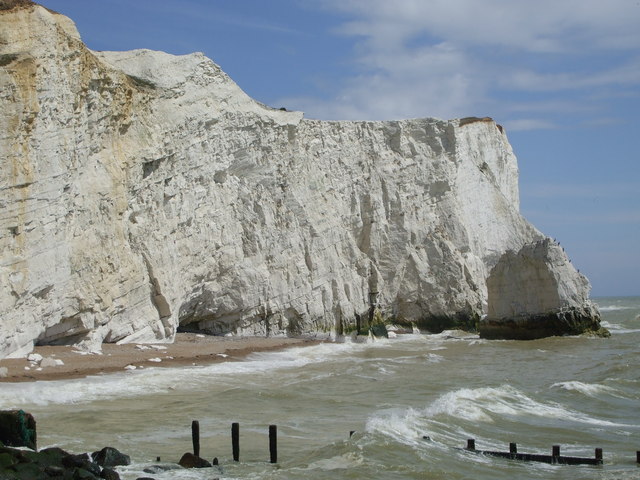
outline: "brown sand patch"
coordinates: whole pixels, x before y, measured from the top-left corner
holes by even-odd
[[[6,377],[0,378],[0,382],[21,382],[43,380],[57,380],[83,377],[124,371],[128,365],[139,367],[174,367],[211,364],[216,362],[241,360],[251,353],[261,351],[280,350],[289,347],[315,345],[322,341],[306,338],[268,337],[228,337],[206,336],[189,333],[178,333],[173,344],[127,344],[123,345],[103,344],[101,354],[86,354],[71,346],[39,346],[33,351],[45,358],[61,359],[63,365],[40,367],[25,359],[0,359],[0,367],[7,367],[8,373]]]

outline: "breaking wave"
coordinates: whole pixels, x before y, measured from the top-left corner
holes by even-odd
[[[629,310],[633,309],[638,307],[629,306],[611,305],[608,305],[604,306],[599,306],[599,310],[602,312],[618,311]]]
[[[560,388],[569,391],[576,391],[587,396],[595,398],[604,394],[618,397],[622,397],[616,389],[604,385],[596,384],[589,384],[577,381],[569,381],[567,382],[561,382],[551,385],[551,388]]]
[[[441,430],[442,425],[446,425],[449,431],[453,429],[464,430],[463,422],[492,424],[501,419],[507,419],[511,421],[530,423],[532,418],[543,418],[602,427],[634,427],[595,418],[557,403],[538,401],[524,394],[517,389],[508,385],[498,387],[464,388],[449,392],[441,396],[422,410],[412,408],[382,412],[367,421],[367,431],[381,433],[407,444],[420,443],[423,433],[436,429]],[[582,388],[585,392],[608,391],[610,387],[588,386],[579,382],[567,382],[556,386],[578,389]]]

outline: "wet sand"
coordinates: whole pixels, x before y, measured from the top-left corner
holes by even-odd
[[[314,345],[323,341],[307,338],[267,337],[228,337],[208,336],[190,333],[178,333],[173,344],[103,344],[101,354],[83,352],[72,346],[37,346],[33,353],[41,355],[43,358],[57,360],[60,365],[46,366],[24,359],[0,359],[0,367],[7,367],[7,375],[0,378],[0,382],[21,382],[47,380],[59,380],[118,372],[133,368],[166,367],[174,367],[211,364],[216,362],[241,360],[253,352],[280,350],[290,347]],[[54,362],[48,360],[45,364]]]

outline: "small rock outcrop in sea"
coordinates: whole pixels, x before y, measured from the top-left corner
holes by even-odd
[[[212,464],[208,461],[192,453],[188,452],[181,457],[178,463],[181,467],[186,468],[205,468],[212,467]]]
[[[6,446],[17,447],[25,447],[36,450],[37,446],[37,436],[36,423],[34,417],[29,413],[19,410],[9,410],[7,411],[0,411],[0,443]]]
[[[598,310],[589,301],[587,296],[589,289],[588,281],[573,268],[559,244],[549,238],[527,245],[517,252],[507,252],[493,268],[487,280],[489,312],[486,319],[479,324],[480,335],[485,338],[532,339],[556,335],[576,335],[588,332],[606,336],[606,330],[600,327]]]
[[[29,2],[4,0],[0,15],[0,207],[0,358],[24,356],[37,344],[76,344],[98,350],[102,342],[171,341],[178,328],[214,333],[288,334],[349,331],[368,314],[373,292],[385,317],[400,325],[437,328],[459,325],[475,326],[486,313],[493,336],[517,336],[522,321],[533,326],[543,315],[545,324],[536,334],[576,332],[549,312],[577,311],[577,329],[598,323],[597,311],[588,300],[589,283],[569,264],[563,252],[555,252],[565,264],[549,263],[549,274],[536,283],[544,300],[534,301],[537,292],[507,281],[507,264],[516,269],[528,268],[517,253],[536,248],[546,238],[519,214],[518,166],[504,130],[489,118],[468,118],[445,121],[431,118],[382,122],[329,122],[303,119],[303,113],[270,108],[249,98],[215,63],[198,53],[179,57],[156,51],[93,52],[83,44],[72,20]],[[527,297],[515,317],[502,315],[522,293]],[[516,321],[514,328],[498,329],[496,325]]]
[[[102,467],[108,467],[123,466],[130,465],[131,461],[129,455],[124,454],[112,447],[104,447],[101,451],[93,452],[91,456],[93,461]]]

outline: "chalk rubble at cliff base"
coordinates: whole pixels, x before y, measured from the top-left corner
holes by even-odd
[[[104,342],[171,342],[178,329],[216,334],[297,335],[318,331],[338,335],[367,320],[372,305],[397,324],[429,324],[430,320],[458,319],[492,326],[518,318],[514,328],[491,330],[515,338],[525,324],[537,324],[542,316],[556,326],[540,329],[541,335],[571,333],[547,314],[568,311],[582,312],[589,330],[598,325],[598,311],[589,301],[589,282],[571,265],[562,249],[526,221],[519,213],[518,166],[504,129],[489,118],[441,120],[431,118],[381,122],[332,122],[304,119],[302,113],[271,108],[249,98],[217,65],[200,53],[178,56],[155,51],[97,52],[87,49],[70,19],[28,2],[17,2],[17,7],[0,11],[0,203],[3,213],[0,219],[0,358],[25,356],[35,345],[78,344],[95,351]]]

